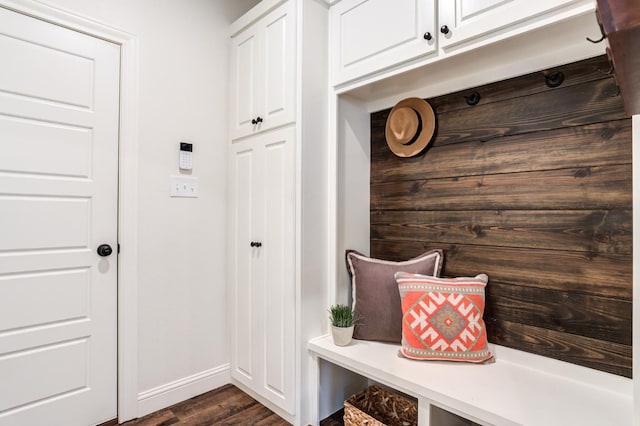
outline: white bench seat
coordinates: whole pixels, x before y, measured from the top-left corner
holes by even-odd
[[[432,404],[451,411],[483,425],[523,425],[540,426],[601,425],[631,426],[633,421],[633,391],[632,380],[576,365],[499,346],[491,345],[491,350],[496,359],[496,363],[479,365],[466,363],[415,361],[397,357],[398,345],[356,340],[346,347],[335,347],[330,336],[324,336],[309,341],[308,348],[312,355],[417,398],[419,411],[419,425],[424,426],[429,425],[429,411]]]

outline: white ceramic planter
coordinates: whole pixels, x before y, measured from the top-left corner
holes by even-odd
[[[349,327],[337,327],[332,325],[331,328],[332,332],[332,336],[334,344],[338,346],[346,346],[351,342],[353,333],[354,327],[353,325]]]

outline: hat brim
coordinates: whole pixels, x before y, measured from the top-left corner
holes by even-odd
[[[392,109],[387,120],[385,131],[385,135],[387,144],[393,153],[399,157],[409,157],[417,155],[427,147],[433,137],[435,130],[435,114],[430,104],[422,99],[413,97],[405,99],[397,103]],[[421,129],[419,134],[411,144],[404,144],[397,140],[396,136],[391,130],[389,123],[395,109],[410,107],[420,116],[421,122]]]

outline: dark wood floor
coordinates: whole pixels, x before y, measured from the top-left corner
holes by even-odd
[[[171,425],[192,426],[227,425],[286,426],[290,424],[233,385],[229,384],[219,388],[135,420],[123,423],[124,426],[167,426]]]
[[[289,423],[233,385],[229,384],[219,388],[140,418],[123,423],[122,426],[167,426],[171,425],[194,426],[224,425],[261,426],[288,426]],[[343,426],[343,409],[320,422],[320,426]],[[115,426],[119,424],[114,420],[99,426]]]
[[[343,409],[326,418],[320,422],[320,426],[344,426],[344,418],[343,420],[344,413],[344,409]]]

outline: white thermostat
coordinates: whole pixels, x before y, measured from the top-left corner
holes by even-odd
[[[189,143],[182,142],[180,143],[179,160],[179,168],[183,170],[192,170],[193,166],[192,154],[193,148],[193,144]]]

